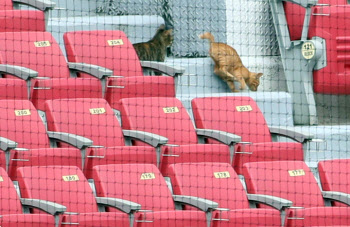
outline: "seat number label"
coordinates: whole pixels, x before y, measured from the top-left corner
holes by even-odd
[[[155,174],[153,173],[144,173],[142,174],[141,175],[141,180],[148,180],[155,179]]]
[[[214,172],[214,177],[217,178],[230,178],[230,175],[228,171],[224,171],[226,172]]]
[[[178,113],[179,111],[178,107],[167,107],[163,108],[164,113]]]
[[[302,169],[298,169],[300,170],[289,170],[288,172],[290,176],[295,177],[300,176],[304,176],[305,174],[304,170]]]
[[[253,110],[251,106],[250,105],[247,105],[243,106],[236,106],[237,111],[240,112],[248,112]]]
[[[79,181],[79,177],[76,175],[69,175],[67,176],[62,176],[63,180],[66,181]]]
[[[106,113],[106,110],[103,108],[92,108],[91,110],[90,108],[90,113],[94,115],[98,114],[102,114]]]
[[[34,42],[35,47],[47,47],[51,46],[50,41],[36,41],[38,42]]]
[[[313,58],[314,57],[316,52],[316,48],[313,42],[307,42],[303,43],[301,51],[304,58],[308,60]]]
[[[15,110],[15,115],[18,116],[26,116],[31,115],[31,113],[29,109],[25,109],[21,110]]]
[[[111,46],[116,46],[123,45],[124,44],[122,39],[118,39],[114,40],[107,40],[108,45]]]

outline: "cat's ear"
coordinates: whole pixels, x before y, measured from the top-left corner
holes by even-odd
[[[257,73],[256,76],[257,80],[258,79],[263,76],[263,73]]]

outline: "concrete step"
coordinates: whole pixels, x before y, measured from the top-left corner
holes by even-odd
[[[185,75],[179,78],[177,90],[179,95],[188,94],[201,94],[224,93],[231,92],[226,83],[213,73],[214,64],[211,58],[169,58],[165,61],[172,65],[177,65],[186,69]],[[253,57],[247,56],[242,58],[243,63],[252,71],[265,73],[261,80],[261,84],[258,89],[258,91],[265,92],[286,91],[287,90],[284,76],[281,62],[279,57],[273,56],[257,56]],[[248,89],[243,92],[250,92]],[[238,88],[239,84],[236,85]]]

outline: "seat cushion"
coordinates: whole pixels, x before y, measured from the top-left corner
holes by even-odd
[[[229,227],[233,226],[238,227],[243,227],[247,226],[251,227],[266,226],[281,226],[281,219],[279,211],[274,209],[239,209],[235,210],[225,211],[219,212],[221,211],[215,211],[212,216],[216,219],[222,219],[220,220],[214,220],[211,227]]]
[[[94,212],[92,213],[81,213],[78,215],[73,214],[71,215],[64,215],[62,221],[62,226],[72,226],[79,224],[80,227],[94,227],[98,226],[109,227],[116,227],[114,226],[123,227],[129,227],[129,218],[127,214],[114,212],[113,213],[109,212]]]
[[[254,143],[249,145],[245,144],[237,144],[235,148],[235,152],[233,166],[237,174],[242,174],[244,164],[249,162],[272,161],[286,160],[293,161],[303,161],[303,148],[301,143],[287,142],[269,142],[267,143]]]
[[[3,227],[24,227],[22,226],[31,227],[54,227],[55,223],[54,216],[46,214],[13,214],[9,215],[2,215],[0,219],[0,225]]]
[[[230,154],[229,147],[225,145],[219,144],[195,144],[191,145],[171,146],[162,146],[162,157],[161,164],[160,168],[163,176],[168,176],[168,171],[169,165],[173,164],[182,163],[194,163],[205,162],[230,163]]]
[[[304,226],[334,226],[338,225],[343,226],[350,226],[350,209],[343,207],[316,207],[318,208],[295,209],[289,209],[287,217],[285,224],[285,226],[301,227]]]
[[[206,220],[206,216],[205,212],[201,211],[191,211],[175,210],[173,211],[164,211],[148,212],[144,213],[140,212],[136,218],[138,223],[137,227],[146,227],[150,226],[155,227],[159,226],[174,227],[182,226],[201,227],[207,227]],[[152,221],[151,223],[143,221],[142,220]]]

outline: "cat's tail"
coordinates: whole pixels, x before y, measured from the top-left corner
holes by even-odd
[[[206,32],[198,36],[199,38],[204,39],[208,39],[211,43],[215,42],[215,39],[213,35],[209,32]]]

